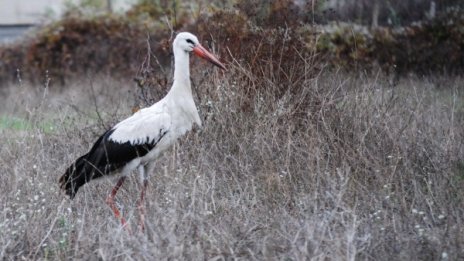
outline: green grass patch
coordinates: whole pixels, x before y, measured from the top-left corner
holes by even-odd
[[[44,121],[37,124],[37,126],[28,120],[20,117],[14,116],[2,115],[4,116],[0,116],[0,130],[6,130],[25,131],[29,131],[35,128],[40,128],[43,132],[48,133],[52,133],[56,128],[52,122],[48,121]]]
[[[21,130],[26,130],[31,128],[33,126],[26,120],[18,117],[10,116],[1,116],[0,119],[0,130],[2,129]]]

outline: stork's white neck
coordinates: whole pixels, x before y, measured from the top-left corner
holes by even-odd
[[[189,59],[189,53],[179,48],[174,48],[174,80],[173,85],[170,91],[171,92],[176,95],[184,96],[186,98],[192,97],[190,78]]]
[[[176,107],[185,113],[191,121],[196,123],[201,126],[201,122],[193,97],[191,87],[190,77],[189,58],[189,53],[179,48],[174,48],[174,80],[173,85],[168,93],[166,98],[172,101],[172,104],[176,104]]]

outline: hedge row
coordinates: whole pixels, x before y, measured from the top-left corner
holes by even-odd
[[[225,62],[238,61],[252,70],[262,72],[270,69],[280,77],[288,77],[288,72],[295,69],[295,59],[310,59],[313,64],[321,64],[349,69],[379,69],[400,74],[412,72],[423,74],[438,72],[443,73],[462,73],[464,66],[464,12],[458,9],[451,9],[435,19],[400,28],[392,28],[384,27],[372,28],[349,24],[314,25],[304,24],[259,26],[242,12],[234,11],[216,11],[212,14],[202,14],[194,22],[185,22],[179,26],[180,30],[192,31],[218,53]],[[15,80],[19,69],[22,78],[34,81],[42,79],[41,75],[48,74],[52,81],[63,84],[69,77],[85,74],[110,73],[116,77],[134,77],[147,54],[147,40],[162,66],[170,67],[170,46],[172,39],[170,29],[154,18],[137,19],[132,15],[107,15],[90,18],[67,17],[60,21],[45,26],[28,38],[18,44],[0,47],[0,81]]]

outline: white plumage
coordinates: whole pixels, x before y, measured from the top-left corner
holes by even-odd
[[[129,142],[133,145],[141,144],[158,139],[160,135],[156,130],[164,130],[168,131],[172,129],[171,117],[167,109],[160,106],[154,106],[161,104],[157,103],[151,107],[142,109],[137,112],[132,116],[122,121],[113,127],[114,132],[108,138],[114,142],[121,143]]]

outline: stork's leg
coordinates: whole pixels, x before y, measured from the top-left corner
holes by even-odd
[[[116,218],[120,220],[123,227],[126,227],[127,223],[124,217],[121,216],[120,211],[117,207],[114,200],[117,193],[119,189],[122,185],[126,179],[126,176],[122,176],[118,181],[114,188],[113,188],[111,193],[108,196],[106,200],[106,203],[109,205],[113,212]]]
[[[144,200],[145,196],[145,192],[148,185],[148,180],[143,180],[143,185],[141,193],[139,202],[138,203],[138,207],[140,214],[140,222],[139,227],[142,232],[144,231],[145,217],[145,204]]]
[[[147,178],[145,166],[140,166],[139,169],[140,176],[142,183],[142,188],[139,201],[138,200],[137,206],[139,210],[140,218],[139,228],[142,232],[144,231],[145,219],[145,205],[144,200],[145,196],[145,192],[148,185],[148,180]]]

